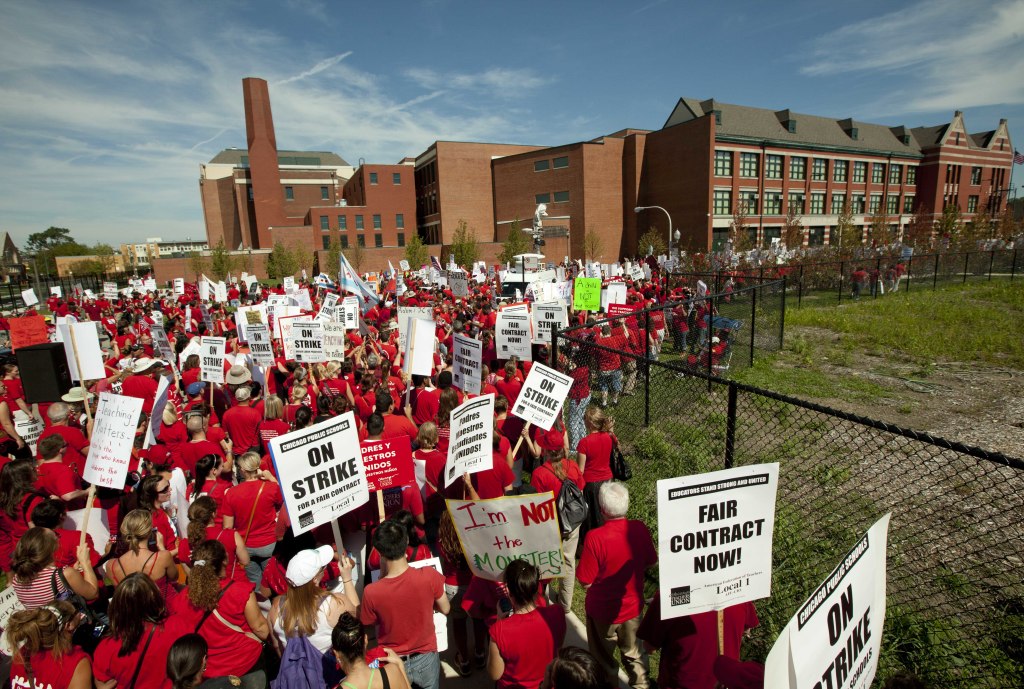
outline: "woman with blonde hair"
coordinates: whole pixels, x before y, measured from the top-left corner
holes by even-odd
[[[128,551],[113,561],[108,569],[115,586],[132,573],[141,572],[150,578],[157,586],[166,600],[170,600],[177,592],[174,584],[178,579],[178,570],[171,552],[162,548],[162,538],[154,527],[152,513],[144,509],[135,509],[128,513],[121,522],[119,534]]]
[[[264,419],[258,424],[258,435],[260,442],[261,450],[264,454],[268,452],[269,441],[290,431],[289,423],[283,419],[284,413],[284,404],[278,395],[269,395],[264,402]]]
[[[609,416],[596,406],[590,406],[584,416],[584,423],[588,434],[577,444],[577,462],[583,474],[584,483],[584,494],[589,510],[587,519],[582,526],[578,543],[583,543],[587,531],[603,525],[604,521],[598,502],[598,493],[601,485],[613,478],[610,464],[612,451],[618,441],[613,432],[614,426],[614,417]]]
[[[224,545],[227,556],[226,566],[229,578],[244,583],[248,581],[245,569],[251,560],[242,535],[232,528],[226,528],[216,523],[218,504],[211,496],[204,495],[197,498],[188,509],[189,524],[186,538],[179,540],[178,560],[188,567],[192,566],[192,552],[207,540],[216,540]]]
[[[235,528],[241,532],[250,557],[246,570],[249,581],[254,584],[259,584],[267,562],[272,555],[276,544],[276,530],[277,514],[283,503],[282,494],[271,471],[261,470],[261,458],[256,452],[246,452],[236,462],[240,476],[240,482],[226,492],[222,505],[223,526],[228,529]]]
[[[90,658],[83,650],[72,643],[72,636],[82,619],[72,603],[65,601],[55,601],[43,607],[15,612],[9,618],[5,631],[9,643],[15,650],[10,676],[11,687],[26,688],[59,687],[69,689],[92,689],[93,684]]]
[[[27,609],[37,608],[74,592],[88,600],[98,597],[98,582],[95,571],[92,566],[90,548],[86,543],[78,547],[77,554],[77,565],[82,569],[81,573],[73,566],[59,568],[54,562],[59,543],[58,537],[53,531],[40,527],[29,528],[17,543],[12,560],[13,587],[20,603]]]
[[[297,410],[303,406],[308,391],[306,386],[300,383],[296,383],[291,389],[288,396],[288,403],[285,409],[285,420],[289,423],[294,423]]]

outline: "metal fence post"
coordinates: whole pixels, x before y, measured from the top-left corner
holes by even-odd
[[[645,428],[649,426],[650,422],[650,339],[651,329],[650,308],[645,311],[645,351],[643,372],[644,374],[644,424]]]
[[[707,367],[708,381],[708,392],[712,393],[712,385],[711,376],[713,376],[713,339],[714,331],[713,322],[715,311],[715,306],[714,295],[709,300],[710,308],[708,316],[708,337],[707,341],[708,355],[708,363]]]
[[[558,370],[558,321],[552,322],[551,337],[551,360],[550,364],[551,368]]]
[[[735,448],[735,439],[737,408],[737,398],[738,388],[734,382],[729,382],[728,387],[728,400],[726,426],[725,457],[725,469],[733,468]]]
[[[876,260],[876,273],[878,274],[878,278],[874,280],[871,286],[872,294],[874,299],[877,299],[879,292],[878,285],[878,281],[882,278],[881,267],[881,259],[879,256]]]
[[[933,276],[933,291],[937,289],[937,279],[938,275],[940,254],[936,252],[935,256]]]
[[[786,294],[787,276],[783,275],[783,280],[781,304],[780,325],[779,330],[779,343],[778,350],[783,350],[785,322],[786,304]]]
[[[906,272],[907,283],[906,288],[906,292],[909,293],[911,287],[912,275],[912,269],[913,255],[911,255],[907,263]]]
[[[962,284],[966,284],[967,277],[968,273],[970,255],[970,252],[965,252],[964,272]]]
[[[754,366],[754,350],[756,326],[756,319],[757,297],[758,289],[756,286],[752,291],[750,329],[750,366]]]
[[[990,253],[990,263],[988,273],[988,280],[991,282],[993,269],[995,252],[993,249]]]

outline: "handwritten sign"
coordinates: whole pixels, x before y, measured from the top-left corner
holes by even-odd
[[[90,483],[116,489],[123,489],[129,466],[136,428],[143,404],[143,399],[104,392],[100,394],[87,458],[82,477]]]
[[[323,324],[323,349],[325,359],[329,361],[344,361],[346,346],[346,327],[343,323],[337,322],[327,322]]]
[[[601,281],[600,277],[591,278],[587,277],[580,277],[575,279],[574,284],[574,308],[578,311],[588,311],[595,312],[599,311],[601,304]]]
[[[367,440],[359,444],[367,482],[370,491],[376,491],[415,484],[415,474],[410,441],[407,435],[400,438],[394,438],[387,440]]]
[[[448,280],[453,296],[459,298],[464,298],[469,296],[468,278],[463,271],[458,270],[448,272]]]
[[[450,441],[445,479],[445,485],[449,486],[467,473],[471,474],[490,469],[493,461],[492,453],[494,404],[495,398],[494,393],[464,401],[450,413]]]

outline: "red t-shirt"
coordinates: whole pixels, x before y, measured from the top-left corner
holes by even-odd
[[[77,561],[77,550],[81,536],[81,531],[58,528],[54,530],[58,537],[58,549],[54,556],[54,561],[57,567],[66,567],[75,565]],[[87,533],[85,541],[90,551],[90,559],[94,567],[99,563],[100,556],[96,549],[91,535]]]
[[[67,446],[62,456],[62,462],[80,476],[84,469],[85,463],[85,455],[82,451],[88,447],[89,443],[80,429],[62,425],[51,425],[44,429],[37,440],[37,445],[43,439],[52,435],[59,435],[64,439]],[[41,458],[38,452],[36,457]]]
[[[538,689],[544,677],[547,665],[553,660],[564,640],[567,626],[565,613],[561,606],[554,605],[535,609],[527,614],[516,614],[498,621],[489,629],[490,637],[495,643],[504,662],[504,673],[496,682],[497,689]]]
[[[269,441],[276,437],[286,434],[290,431],[290,427],[288,423],[280,419],[265,419],[259,423],[258,433],[261,444],[263,450],[267,450]]]
[[[502,379],[496,382],[495,386],[499,394],[505,397],[508,401],[510,410],[513,407],[523,386],[521,382],[516,377],[509,380]]]
[[[226,675],[243,675],[256,664],[262,652],[262,644],[226,626],[211,614],[198,630],[208,645],[206,677],[218,677]],[[226,578],[221,580],[223,594],[219,600],[216,609],[228,621],[246,631],[250,630],[244,615],[244,609],[254,589],[254,584],[236,582]],[[189,600],[186,589],[181,595],[175,596],[167,604],[172,615],[179,615],[189,630],[194,630],[206,611],[194,607]]]
[[[443,576],[431,567],[415,568],[411,567],[395,578],[386,577],[365,586],[359,620],[365,625],[376,625],[378,644],[392,649],[399,655],[436,652],[437,648],[432,615],[435,601],[445,594]]]
[[[620,366],[620,356],[616,352],[624,349],[625,344],[624,338],[618,335],[613,334],[606,337],[602,336],[595,338],[595,344],[608,349],[596,348],[593,350],[597,358],[599,370],[603,372],[617,370]]]
[[[384,429],[381,435],[381,440],[388,440],[396,438],[408,437],[410,442],[415,441],[418,434],[418,430],[416,425],[409,421],[407,417],[392,413],[383,415],[384,425]]]
[[[643,608],[643,588],[645,571],[657,562],[657,555],[650,532],[644,523],[636,520],[613,519],[586,534],[582,555],[575,574],[579,582],[589,587],[586,594],[585,605],[586,614],[599,622],[610,624],[623,623],[639,616]]]
[[[586,483],[611,480],[613,477],[610,466],[611,454],[614,442],[612,434],[604,432],[594,432],[580,440],[577,447],[577,452],[586,457],[584,472],[584,478]]]
[[[236,529],[226,529],[214,523],[208,526],[206,530],[207,539],[220,541],[225,548],[227,555],[225,566],[228,578],[244,583],[248,581],[243,567],[237,564],[236,546],[235,539]],[[191,546],[187,538],[180,538],[178,545],[177,560],[192,566]]]
[[[418,426],[428,421],[433,421],[436,416],[439,406],[440,389],[429,389],[431,390],[424,389],[419,392],[416,397],[413,413],[413,420]]]
[[[209,454],[217,455],[222,461],[225,457],[225,453],[221,445],[208,439],[180,444],[172,454],[176,460],[174,464],[192,475],[196,473],[196,464],[199,458]]]
[[[556,475],[547,462],[532,471],[530,481],[531,485],[540,493],[545,492],[553,492],[556,498],[561,490],[562,482]],[[577,464],[571,460],[563,460],[562,465],[567,477],[571,480],[582,490],[585,482]]]
[[[502,436],[498,452],[492,452],[492,469],[471,474],[471,479],[480,499],[490,499],[504,496],[505,486],[510,486],[514,481],[514,475],[507,462],[507,455],[510,448],[508,440]]]
[[[589,381],[590,379],[590,370],[588,366],[584,365],[580,365],[573,369],[569,374],[573,381],[569,394],[569,398],[575,400],[582,400],[587,398],[591,393]]]
[[[225,412],[222,421],[222,426],[231,438],[235,451],[240,454],[259,444],[257,428],[262,419],[262,415],[253,407],[246,405],[244,406],[236,406]]]
[[[277,512],[283,503],[281,491],[276,483],[253,480],[241,483],[228,490],[224,499],[222,508],[223,516],[234,516],[234,528],[245,536],[251,514],[252,519],[246,542],[248,548],[258,548],[273,544],[276,540],[275,531]]]
[[[71,681],[77,667],[83,660],[89,663],[89,657],[81,648],[74,646],[70,651],[59,658],[55,658],[50,650],[42,651],[32,656],[30,660],[35,687],[39,689],[56,689],[70,686]],[[12,665],[10,676],[12,687],[25,688],[30,687],[29,675],[22,662],[15,660]]]
[[[148,414],[152,412],[153,407],[158,387],[157,381],[149,375],[132,374],[122,382],[122,394],[143,400],[143,412]]]
[[[142,635],[133,652],[120,656],[122,641],[108,637],[101,641],[95,651],[93,661],[93,674],[96,681],[104,682],[113,679],[117,679],[117,686],[128,687],[138,666],[139,672],[135,685],[135,689],[170,689],[172,685],[166,674],[166,660],[171,645],[180,637],[193,631],[187,627],[180,618],[171,616],[161,625],[144,624]],[[140,662],[140,657],[144,647],[146,647],[145,659]]]
[[[69,467],[59,462],[42,462],[37,465],[37,473],[38,477],[35,486],[40,492],[59,497],[82,488],[81,480]],[[77,509],[84,506],[84,500],[80,498],[76,501],[83,502],[83,505],[73,507],[69,504],[69,509]]]

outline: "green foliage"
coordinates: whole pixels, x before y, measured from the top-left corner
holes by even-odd
[[[209,258],[211,277],[217,281],[225,280],[228,275],[237,271],[240,267],[240,257],[232,255],[225,246],[222,238],[216,246],[211,249]]]
[[[342,254],[342,249],[339,236],[333,237],[329,246],[327,262],[327,266],[321,266],[321,271],[330,276],[337,276],[340,269],[340,258]]]
[[[638,239],[637,250],[637,256],[644,257],[652,253],[652,247],[655,256],[667,253],[667,247],[665,233],[652,226]]]
[[[963,226],[960,208],[955,204],[949,204],[944,208],[942,216],[938,223],[937,230],[939,237],[948,241],[948,247],[955,247],[960,244]]]
[[[266,265],[269,278],[279,279],[284,277],[293,276],[300,270],[300,260],[295,251],[279,241],[274,244],[273,248],[268,256]]]
[[[511,262],[515,256],[521,254],[529,252],[532,247],[531,243],[527,236],[527,233],[523,232],[520,227],[520,222],[517,217],[511,225],[508,236],[504,242],[502,250],[498,257],[499,262],[506,264]]]
[[[476,233],[469,228],[465,220],[460,219],[453,235],[451,244],[449,250],[457,265],[468,269],[478,260],[479,252],[479,248]]]
[[[837,246],[841,249],[848,249],[858,246],[862,244],[859,229],[853,222],[853,212],[849,201],[846,201],[837,219],[836,224],[832,227],[830,242],[833,246]]]
[[[411,270],[417,270],[422,266],[429,262],[429,257],[428,252],[418,233],[412,235],[408,241],[405,248],[405,257],[409,264]]]
[[[201,276],[207,269],[208,262],[206,257],[200,251],[194,251],[189,254],[187,263],[189,271],[194,274],[194,279],[197,283]],[[189,275],[184,275],[186,281],[190,280]]]

